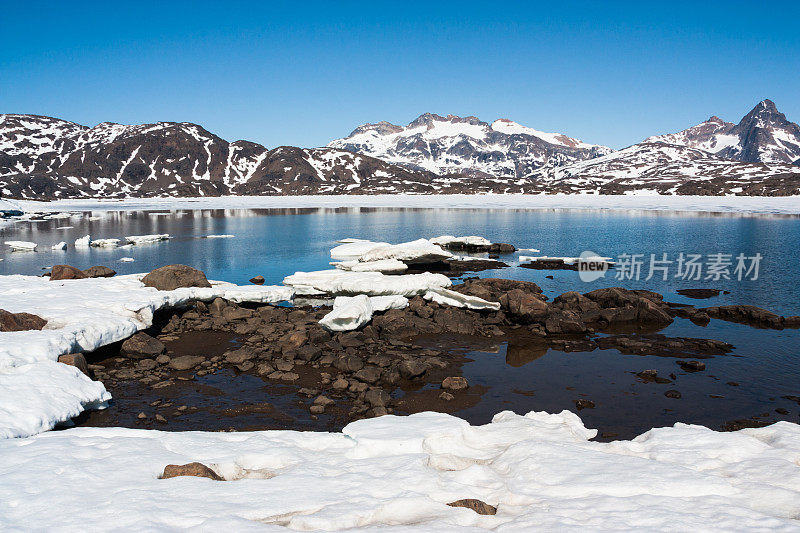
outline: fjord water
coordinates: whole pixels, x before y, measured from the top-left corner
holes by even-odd
[[[476,275],[535,281],[550,299],[571,289],[581,292],[612,286],[647,289],[662,293],[667,301],[695,305],[752,304],[786,316],[800,314],[800,218],[652,212],[541,210],[395,209],[343,209],[206,210],[165,212],[136,212],[114,211],[75,214],[70,218],[5,223],[0,228],[0,239],[38,242],[39,252],[12,252],[4,246],[0,254],[0,274],[40,275],[47,266],[65,263],[82,268],[104,264],[123,274],[147,271],[171,263],[184,263],[203,270],[209,278],[241,283],[260,273],[268,284],[279,284],[284,276],[295,272],[329,268],[329,251],[337,239],[352,237],[393,243],[445,234],[485,236],[494,242],[509,242],[520,248],[537,248],[542,254],[521,252],[525,255],[575,256],[587,250],[615,258],[623,254],[644,254],[640,280],[616,279],[613,271],[596,282],[583,283],[576,272],[531,270],[517,267],[519,253],[501,257],[511,268],[482,272]],[[679,421],[700,423],[719,428],[724,421],[764,414],[763,420],[798,420],[798,405],[781,397],[800,394],[800,337],[798,330],[762,330],[714,320],[705,328],[679,318],[662,335],[721,339],[737,347],[733,354],[706,360],[708,371],[689,375],[680,371],[673,358],[626,355],[608,349],[589,353],[533,352],[522,346],[500,342],[488,347],[461,343],[460,349],[468,359],[462,370],[471,382],[489,387],[478,403],[456,413],[474,422],[486,422],[493,413],[506,409],[517,411],[574,409],[574,399],[590,398],[598,408],[580,412],[588,425],[623,434]],[[762,255],[758,280],[684,280],[674,277],[678,268],[672,263],[666,282],[659,273],[647,281],[650,253],[675,261],[679,253]],[[170,241],[135,247],[74,249],[73,240],[88,234],[95,239],[168,232]],[[681,374],[678,382],[667,385],[640,382],[633,373],[654,367],[660,375]],[[683,288],[714,288],[730,292],[707,300],[692,300],[674,292]],[[669,387],[681,390],[683,398],[675,401],[662,395]],[[50,246],[63,240],[70,244],[66,251],[50,251]],[[203,237],[230,233],[234,238],[212,239]],[[789,410],[789,415],[775,414],[776,407]],[[122,257],[133,257],[135,262],[119,262]]]

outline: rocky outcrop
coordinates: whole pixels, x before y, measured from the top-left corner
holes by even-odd
[[[147,286],[166,291],[174,290],[178,288],[189,287],[211,287],[204,273],[201,271],[185,265],[176,264],[162,267],[154,270],[149,273],[142,279],[142,283]]]
[[[215,481],[224,481],[224,479],[206,465],[198,462],[188,463],[190,464],[178,465],[171,464],[166,466],[159,479],[166,479],[185,476],[202,477],[214,480]]]
[[[75,279],[84,279],[90,276],[80,270],[69,265],[56,265],[51,268],[50,279],[51,281]]]
[[[89,278],[112,277],[116,275],[116,271],[104,266],[94,266],[87,269],[82,272]]]
[[[47,324],[47,320],[33,314],[21,312],[22,313],[12,313],[6,310],[0,309],[0,331],[5,332],[40,330]]]

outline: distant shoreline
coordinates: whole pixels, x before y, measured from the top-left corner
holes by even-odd
[[[719,213],[737,215],[800,215],[800,196],[776,197],[741,196],[675,196],[643,194],[639,195],[527,195],[519,194],[431,195],[389,194],[385,195],[321,195],[299,196],[238,196],[175,198],[170,197],[114,199],[70,199],[51,201],[17,200],[18,204],[28,212],[79,211],[109,211],[231,209],[379,208],[442,208],[465,209],[550,209],[634,211],[708,213]]]

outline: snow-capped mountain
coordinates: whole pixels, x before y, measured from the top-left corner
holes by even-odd
[[[760,102],[737,124],[726,122],[715,116],[697,125],[677,133],[649,137],[645,142],[660,142],[682,145],[703,150],[722,158],[755,163],[777,163],[800,164],[800,126],[787,120],[784,114],[779,112],[773,101],[767,99]]]
[[[129,126],[104,122],[92,128],[50,117],[0,114],[0,190],[4,196],[39,199],[90,196],[195,196],[233,194],[271,195],[278,194],[330,194],[396,192],[465,192],[488,189],[466,176],[442,177],[429,172],[411,170],[370,157],[332,148],[303,149],[294,147],[280,147],[270,150],[258,144],[246,141],[227,142],[196,124],[167,122]]]
[[[650,192],[662,194],[697,195],[719,195],[730,194],[753,195],[800,195],[800,166],[783,163],[755,163],[723,159],[710,152],[680,144],[672,144],[660,141],[646,141],[605,156],[552,169],[544,169],[535,177],[542,191],[568,193],[626,194],[633,192]]]
[[[425,170],[439,174],[455,173],[460,174],[526,179],[543,167],[555,167],[608,154],[612,151],[609,147],[589,144],[559,133],[547,133],[526,127],[506,119],[498,119],[490,124],[475,117],[441,116],[426,112],[404,127],[385,122],[359,126],[347,137],[329,142],[329,147],[357,152],[410,168]]]

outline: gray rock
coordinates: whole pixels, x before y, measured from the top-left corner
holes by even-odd
[[[175,357],[170,360],[169,365],[172,369],[179,371],[189,370],[200,364],[204,359],[203,357],[187,355],[185,356]]]
[[[165,351],[165,347],[163,343],[157,339],[143,332],[138,332],[123,342],[120,351],[121,355],[136,359],[154,358],[161,354]]]
[[[153,270],[142,279],[142,283],[146,286],[167,291],[187,287],[203,287],[207,288],[211,286],[203,272],[185,265],[176,264],[166,266]]]

